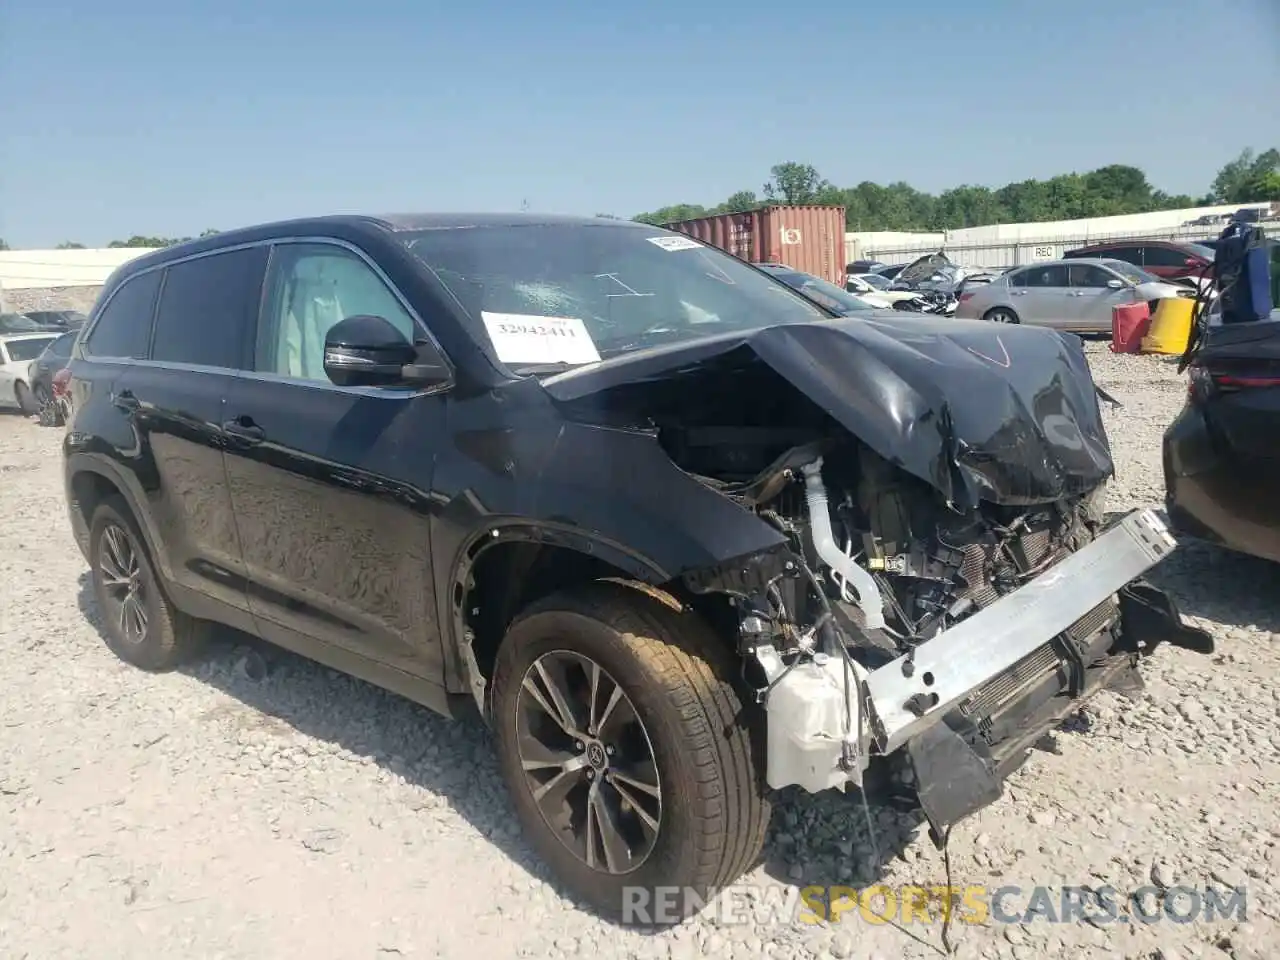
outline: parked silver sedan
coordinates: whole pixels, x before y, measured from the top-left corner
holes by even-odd
[[[1043,262],[1016,268],[986,284],[961,293],[954,317],[964,319],[983,319],[995,322],[1040,325],[1076,332],[1110,332],[1112,325],[1112,308],[1118,305],[1183,296],[1195,296],[1187,287],[1166,282],[1126,262],[1112,259],[1073,259]]]

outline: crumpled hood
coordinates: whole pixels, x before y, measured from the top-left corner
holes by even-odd
[[[930,280],[937,274],[949,276],[955,265],[940,251],[920,257],[906,265],[893,279],[894,284],[901,284],[905,286],[914,286]]]
[[[1079,338],[1047,329],[885,313],[807,323],[790,323],[637,352],[548,378],[542,384],[555,401],[568,402],[626,385],[660,382],[667,376],[745,352],[762,361],[880,455],[934,486],[951,502],[962,508],[983,500],[1012,505],[1044,503],[1092,490],[1115,471],[1092,378]]]

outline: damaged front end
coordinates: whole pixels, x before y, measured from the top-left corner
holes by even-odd
[[[733,594],[741,616],[740,654],[750,663],[758,701],[767,714],[767,781],[774,789],[796,784],[809,792],[853,786],[923,808],[937,841],[951,825],[999,798],[1002,782],[1024,759],[1029,748],[1100,689],[1140,689],[1137,661],[1165,642],[1210,653],[1211,637],[1184,624],[1169,598],[1142,577],[1177,547],[1157,513],[1141,509],[1106,525],[1098,508],[1103,488],[1041,506],[1010,507],[984,503],[962,514],[946,507],[929,488],[860,444],[822,454],[798,447],[739,494],[747,505],[791,537],[791,549],[771,551],[719,570],[686,576],[693,591]]]
[[[1092,379],[1079,341],[1050,331],[957,321],[871,319],[780,326],[555,378],[547,387],[573,418],[650,432],[679,468],[784,535],[782,545],[708,568],[680,571],[686,591],[728,596],[736,612],[744,670],[767,717],[767,781],[774,788],[796,785],[812,792],[855,785],[868,794],[921,805],[938,840],[949,826],[996,799],[1002,782],[1043,736],[1101,688],[1131,691],[1141,684],[1136,663],[1164,642],[1209,653],[1210,635],[1184,625],[1170,598],[1142,578],[1177,547],[1158,514],[1145,509],[1108,521],[1101,507],[1112,464]]]

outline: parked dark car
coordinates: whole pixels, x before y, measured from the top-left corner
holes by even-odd
[[[1065,259],[1093,258],[1121,260],[1132,264],[1155,276],[1169,280],[1194,280],[1207,275],[1205,271],[1213,265],[1214,253],[1212,249],[1197,243],[1153,240],[1136,240],[1099,243],[1075,249],[1062,254]]]
[[[1138,682],[1136,660],[1164,642],[1211,649],[1142,575],[1176,547],[1154,511],[1136,511],[1105,526],[1102,507],[1113,464],[1081,341],[1042,329],[927,319],[837,318],[748,264],[681,234],[622,220],[492,215],[317,218],[229,231],[137,257],[109,277],[68,368],[75,410],[62,447],[72,532],[88,563],[106,642],[126,662],[161,671],[193,654],[213,621],[248,632],[451,715],[476,712],[488,721],[523,835],[579,898],[614,917],[661,885],[678,895],[653,923],[678,919],[758,862],[768,823],[767,788],[843,789],[919,805],[937,836],[994,799],[1035,742],[1099,688]]]
[[[69,364],[73,345],[78,335],[78,330],[71,330],[51,342],[30,367],[30,387],[35,403],[43,421],[55,426],[61,423],[61,416],[55,403],[54,376]]]
[[[28,333],[42,333],[55,329],[22,313],[0,313],[0,335]]]
[[[864,259],[851,262],[846,265],[846,274],[862,274],[875,272],[879,268],[889,266],[878,260],[872,260]]]
[[[1164,434],[1163,455],[1167,511],[1176,530],[1245,553],[1280,563],[1280,319],[1266,321],[1206,327],[1204,342],[1188,366],[1189,384],[1186,404]]]
[[[46,326],[68,330],[78,330],[89,319],[84,313],[74,310],[50,310],[48,311],[27,311],[25,315]]]
[[[789,286],[810,300],[837,315],[850,316],[874,311],[876,307],[861,298],[838,286],[820,278],[785,265],[773,263],[756,263],[755,266]]]

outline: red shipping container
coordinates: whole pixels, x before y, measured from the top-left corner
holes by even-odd
[[[748,262],[767,262],[780,263],[822,278],[843,287],[845,283],[845,208],[840,206],[771,206],[745,213],[729,213],[666,224],[667,228],[693,237]]]
[[[1112,335],[1111,350],[1117,353],[1140,353],[1142,340],[1145,336],[1150,324],[1150,314],[1149,305],[1145,302],[1119,305],[1113,307]]]

